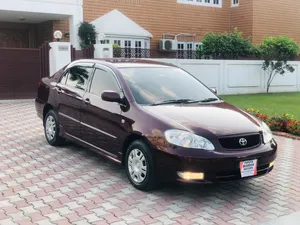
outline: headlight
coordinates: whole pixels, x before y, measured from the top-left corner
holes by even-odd
[[[197,149],[210,150],[214,150],[215,148],[213,144],[210,141],[203,137],[199,136],[187,131],[177,130],[167,130],[165,133],[166,140],[171,144],[187,148]]]
[[[262,127],[264,143],[268,143],[273,139],[273,135],[272,132],[266,123],[262,122]]]

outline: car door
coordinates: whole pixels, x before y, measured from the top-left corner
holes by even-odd
[[[84,101],[85,103],[82,110],[81,123],[81,131],[82,139],[99,150],[115,158],[120,156],[119,152],[121,152],[121,138],[124,132],[124,130],[121,125],[122,118],[121,117],[121,109],[118,103],[107,102],[102,100],[101,95],[106,90],[122,93],[121,88],[113,71],[106,67],[102,66],[96,66],[91,81],[89,89],[84,96]]]
[[[90,76],[93,70],[93,64],[77,64],[66,71],[61,80],[56,87],[56,91],[58,96],[57,107],[59,122],[63,132],[71,137],[75,137],[80,138],[80,113],[82,105],[84,93],[86,92]]]

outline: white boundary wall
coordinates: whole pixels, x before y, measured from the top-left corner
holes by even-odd
[[[266,85],[268,77],[266,73],[261,69],[262,61],[254,60],[203,60],[181,59],[152,59],[150,60],[171,63],[184,69],[192,74],[200,80],[206,85],[211,88],[216,88],[219,95],[258,93],[266,93]],[[295,70],[293,73],[287,73],[283,76],[277,74],[270,88],[270,92],[293,92],[300,91],[300,61],[294,61],[289,63],[294,66]]]

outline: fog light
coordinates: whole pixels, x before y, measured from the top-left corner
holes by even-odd
[[[269,164],[269,168],[272,168],[270,167],[274,166],[274,161]]]
[[[204,178],[204,173],[200,173],[184,172],[178,172],[178,176],[183,179],[188,180],[203,180]]]

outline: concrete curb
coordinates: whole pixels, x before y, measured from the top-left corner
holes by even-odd
[[[296,212],[289,215],[283,216],[273,220],[263,223],[259,224],[262,225],[297,225],[299,224],[300,216],[300,212]]]
[[[34,99],[22,99],[20,100],[0,100],[0,104],[9,104],[24,103],[28,103],[33,102],[36,100]]]
[[[272,132],[275,136],[279,136],[292,139],[295,140],[300,140],[300,136],[293,135],[288,133],[282,132]]]

